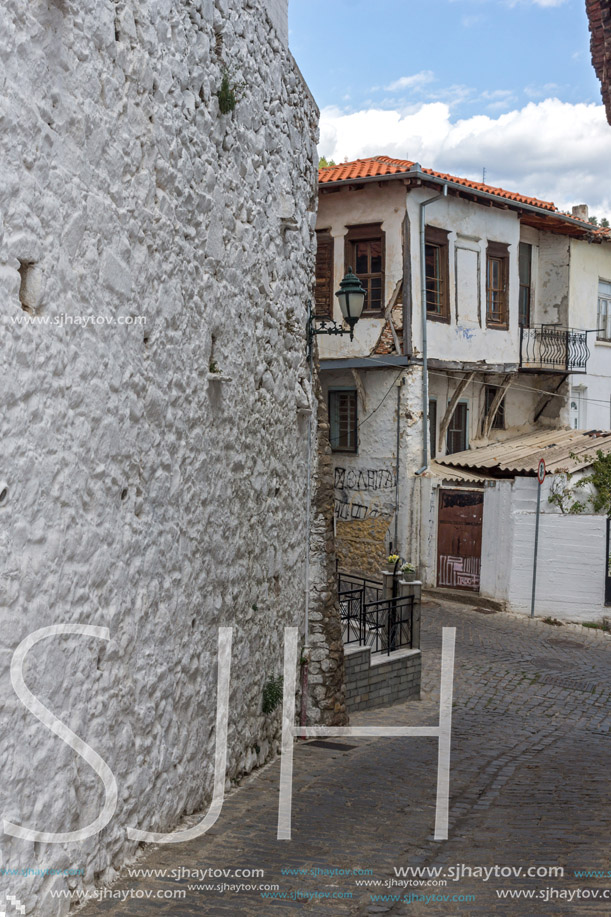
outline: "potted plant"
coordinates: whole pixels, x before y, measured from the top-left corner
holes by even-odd
[[[387,572],[394,573],[398,562],[400,559],[399,555],[395,554],[390,554],[387,559]]]
[[[400,568],[400,572],[404,581],[407,582],[412,582],[416,580],[416,566],[409,562],[405,562]]]

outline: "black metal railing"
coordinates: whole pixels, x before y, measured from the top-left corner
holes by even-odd
[[[371,646],[371,653],[390,653],[399,649],[412,647],[413,617],[414,596],[395,597],[384,599],[380,598],[382,587],[380,583],[366,579],[339,574],[339,600],[343,639],[345,645]],[[367,601],[367,589],[378,592],[374,601]]]
[[[372,602],[382,598],[383,591],[383,587],[380,581],[370,579],[350,574],[338,572],[338,590],[340,593],[358,588],[363,590],[365,603]]]
[[[520,328],[520,368],[524,370],[557,372],[586,373],[587,363],[590,354],[587,341],[587,332],[554,325],[544,325]]]

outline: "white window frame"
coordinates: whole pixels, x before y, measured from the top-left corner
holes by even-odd
[[[598,289],[597,322],[597,340],[607,342],[611,342],[611,282],[603,279],[599,278]]]

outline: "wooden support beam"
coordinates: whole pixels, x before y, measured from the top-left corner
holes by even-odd
[[[514,378],[514,374],[507,374],[499,387],[490,407],[488,414],[484,418],[482,430],[482,436],[485,438],[489,437],[492,426],[501,403],[510,385]]]
[[[389,325],[392,335],[395,348],[397,354],[401,354],[401,347],[392,317],[392,311],[397,304],[399,297],[402,292],[402,286],[403,282],[401,278],[396,285],[385,312],[385,317],[389,323]]]
[[[439,434],[439,444],[445,441],[446,432],[455,410],[457,404],[463,392],[472,381],[476,374],[475,372],[472,372],[459,381],[453,394],[440,425]]]
[[[352,368],[351,372],[353,377],[354,383],[361,400],[361,404],[363,411],[367,411],[367,406],[366,391],[362,381],[359,373],[356,369]]]
[[[551,402],[554,397],[555,393],[557,393],[567,378],[567,374],[563,374],[560,381],[553,391],[553,394],[544,394],[539,400],[535,409],[533,421],[536,423],[547,406]]]

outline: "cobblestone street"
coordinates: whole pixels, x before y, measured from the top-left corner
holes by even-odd
[[[326,914],[462,915],[609,915],[611,900],[596,899],[591,892],[611,888],[609,782],[609,670],[611,639],[599,632],[570,626],[560,627],[472,607],[423,603],[423,700],[353,715],[352,724],[424,725],[436,723],[442,626],[457,627],[456,639],[449,840],[433,841],[437,754],[436,738],[333,739],[333,749],[305,742],[296,749],[293,806],[293,841],[276,841],[279,762],[270,765],[227,798],[216,826],[204,837],[185,845],[151,848],[136,866],[148,869],[210,868],[228,871],[249,868],[265,870],[264,878],[219,878],[198,880],[123,876],[114,889],[140,891],[187,890],[185,900],[109,900],[88,904],[81,917],[111,914],[176,915]],[[564,875],[510,878],[489,872],[492,867],[563,867]],[[397,875],[399,867],[435,867],[447,871],[431,881]],[[608,879],[577,878],[575,870],[610,870]],[[496,892],[534,892],[538,898],[501,899]],[[203,888],[221,885],[255,885],[257,890],[223,891]],[[461,863],[476,873],[454,882]],[[265,885],[278,885],[278,892],[258,889]],[[477,875],[476,867],[488,867],[488,873]]]

